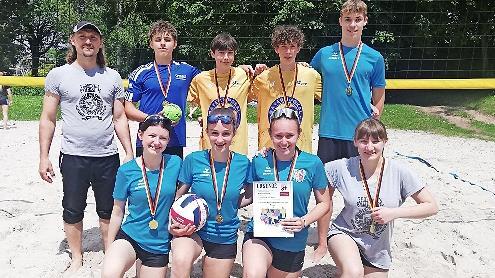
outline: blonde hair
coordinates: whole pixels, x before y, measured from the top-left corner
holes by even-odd
[[[367,14],[367,5],[361,0],[348,0],[342,5],[340,13],[341,17],[344,13],[362,13],[366,18]]]
[[[371,137],[372,138],[376,138],[383,141],[387,141],[388,139],[386,129],[383,123],[373,118],[369,118],[360,122],[355,129],[354,138],[355,141]]]

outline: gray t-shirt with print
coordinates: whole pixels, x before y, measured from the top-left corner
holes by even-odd
[[[359,164],[359,157],[353,157],[349,159],[342,159],[326,163],[325,168],[326,174],[331,186],[337,189],[343,197],[344,201],[344,207],[332,224],[327,236],[344,233],[350,236],[356,243],[361,253],[370,263],[379,268],[385,269],[389,269],[391,264],[391,253],[390,248],[392,236],[393,225],[393,221],[385,225],[375,224],[375,233],[370,233],[371,217],[371,211],[360,175]],[[414,174],[404,165],[396,161],[390,159],[386,159],[381,188],[379,194],[379,206],[394,208],[401,206],[406,198],[422,189],[424,186]],[[371,176],[367,181],[372,199],[374,199],[379,177]]]
[[[114,100],[124,97],[122,80],[118,72],[108,67],[85,70],[78,65],[74,63],[52,69],[45,78],[45,91],[60,96],[60,101],[62,124],[62,136],[61,153],[80,156],[103,157],[118,153],[117,145],[114,141],[113,108]]]

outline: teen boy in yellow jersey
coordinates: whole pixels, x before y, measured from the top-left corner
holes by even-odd
[[[189,89],[188,100],[201,108],[203,133],[201,133],[206,135],[207,117],[212,110],[218,107],[225,107],[233,109],[237,115],[237,130],[231,146],[231,150],[243,154],[247,155],[248,151],[247,118],[247,103],[252,100],[247,96],[250,92],[250,79],[245,70],[239,67],[232,67],[238,46],[236,41],[229,33],[220,33],[213,40],[210,48],[212,57],[215,61],[215,68],[198,74],[192,81]],[[209,140],[206,136],[201,136],[200,145],[201,149],[207,149],[211,147]]]
[[[270,116],[276,109],[287,106],[297,111],[301,124],[301,134],[297,143],[297,147],[306,152],[312,153],[312,136],[314,120],[314,98],[321,99],[321,78],[319,73],[313,69],[296,63],[296,57],[304,43],[304,35],[300,29],[295,26],[284,25],[275,27],[272,33],[272,46],[279,57],[281,63],[264,71],[254,79],[252,89],[253,93],[258,99],[258,149],[272,147],[268,130]]]

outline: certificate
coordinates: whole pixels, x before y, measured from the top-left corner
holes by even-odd
[[[293,232],[285,231],[280,223],[281,220],[293,217],[293,185],[292,181],[258,181],[253,183],[253,221],[254,237],[292,237],[294,236]]]

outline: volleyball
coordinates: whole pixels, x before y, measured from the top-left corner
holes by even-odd
[[[182,116],[182,112],[181,108],[177,105],[176,104],[167,102],[167,103],[163,105],[162,115],[167,118],[170,119],[173,125],[177,124]]]
[[[173,204],[170,211],[170,218],[174,220],[174,221],[183,225],[187,225],[190,224],[195,226],[197,231],[202,228],[206,222],[209,212],[208,206],[206,202],[203,198],[199,197],[195,194],[185,194],[176,200]]]

